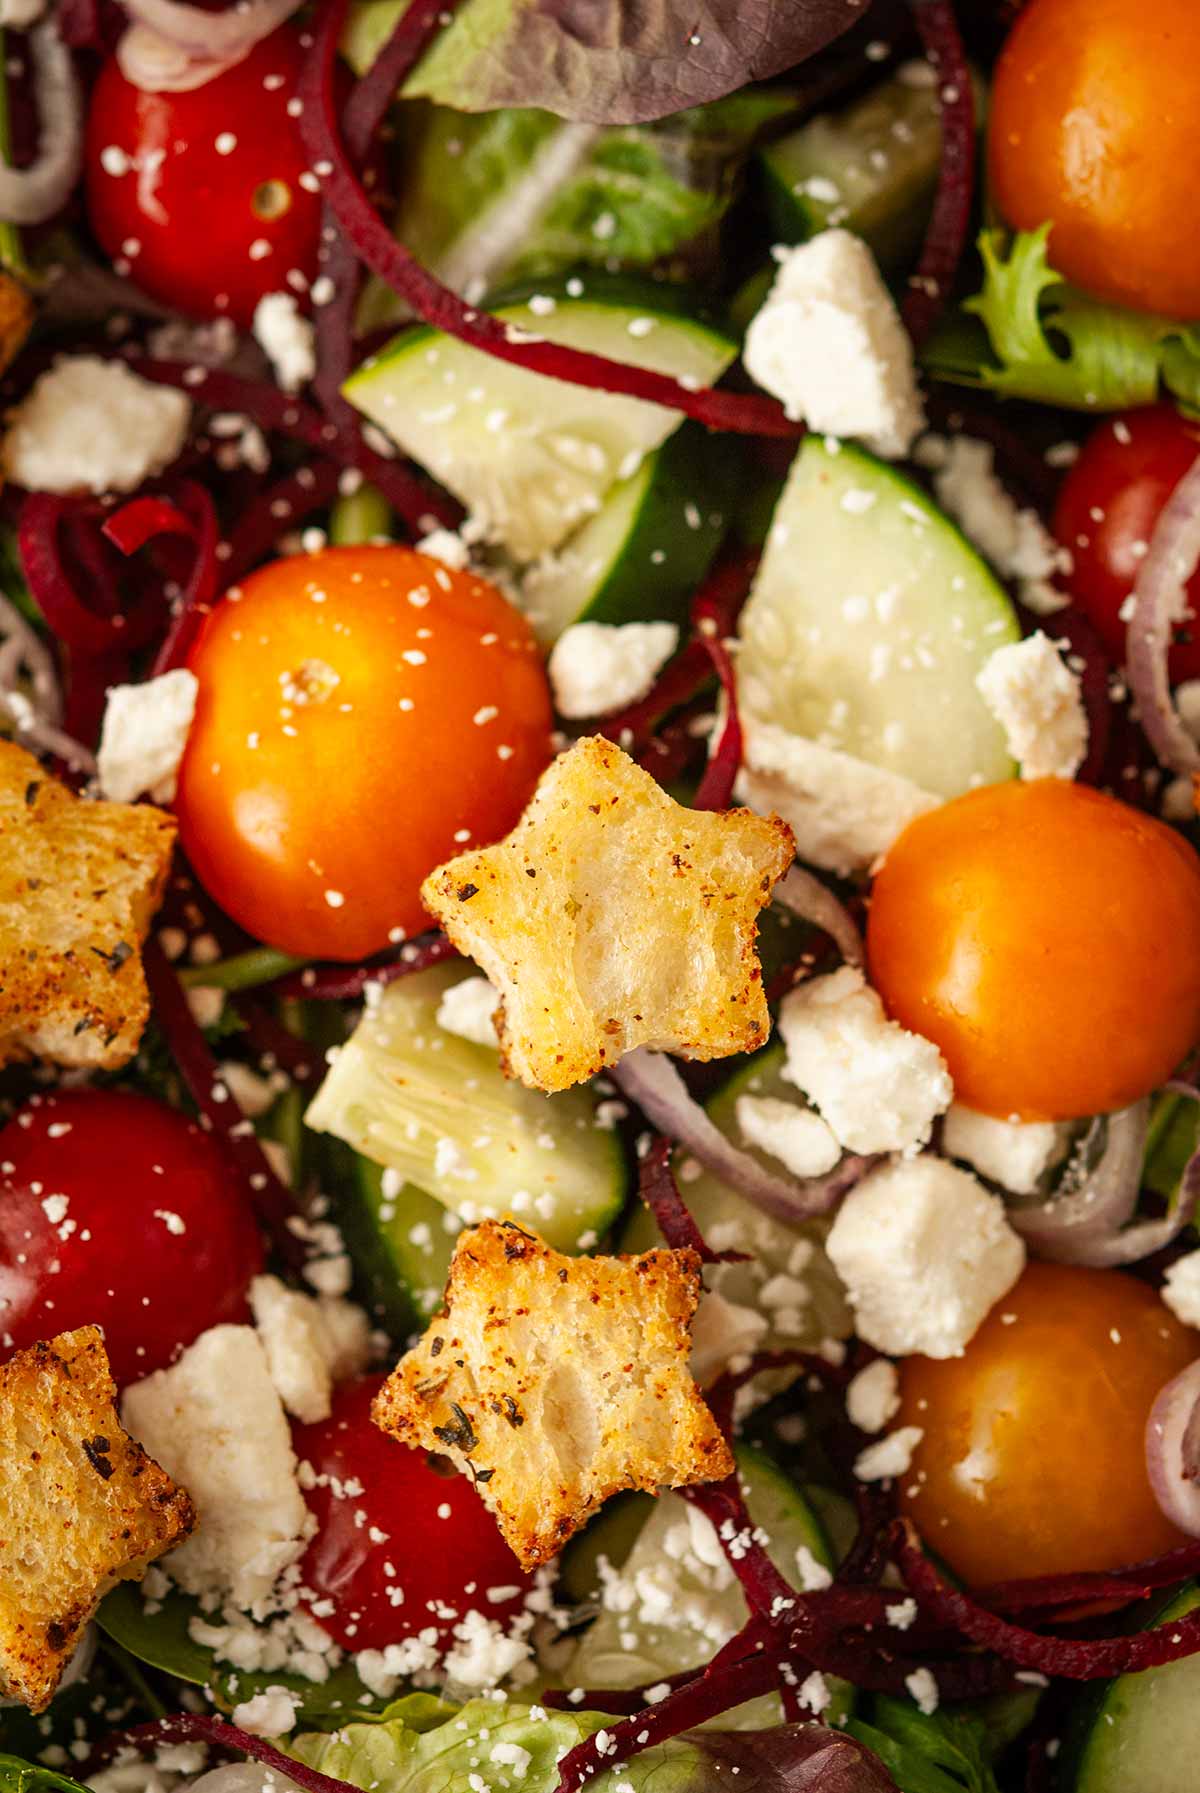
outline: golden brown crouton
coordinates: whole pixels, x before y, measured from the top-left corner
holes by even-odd
[[[34,314],[33,302],[27,289],[6,272],[0,270],[0,373],[6,371],[22,348],[31,330]]]
[[[65,1667],[103,1594],[119,1580],[140,1577],[149,1563],[188,1535],[195,1518],[191,1500],[122,1428],[114,1405],[115,1391],[99,1327],[87,1326],[18,1352],[0,1370],[0,1690],[39,1712],[49,1703]]]
[[[580,739],[548,768],[516,829],[497,845],[457,856],[427,877],[421,898],[457,947],[477,961],[502,997],[499,1030],[506,1069],[529,1086],[554,1091],[586,1079],[640,1045],[706,1060],[754,1049],[764,1041],[770,1026],[756,952],[757,916],[795,855],[788,825],[741,810],[713,814],[680,806],[624,753],[602,737]]]
[[[118,1069],[134,1056],[150,1010],[139,950],[161,899],[175,838],[175,819],[154,807],[81,800],[46,772],[33,756],[10,742],[0,742],[0,1064],[38,1056],[68,1067]]]
[[[653,1490],[725,1478],[734,1467],[728,1447],[689,1372],[690,1324],[700,1294],[700,1259],[690,1250],[657,1249],[633,1258],[563,1256],[513,1222],[488,1221],[460,1236],[452,1262],[444,1310],[396,1367],[373,1404],[375,1423],[407,1444],[445,1454],[471,1476],[514,1553],[526,1569],[549,1560],[610,1496],[624,1489]]]

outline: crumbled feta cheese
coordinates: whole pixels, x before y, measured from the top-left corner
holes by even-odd
[[[1071,555],[1049,533],[1035,510],[1018,506],[994,473],[994,450],[989,443],[960,435],[953,438],[927,437],[919,445],[916,458],[932,470],[936,498],[975,546],[1003,577],[1019,582],[1021,601],[1036,614],[1050,614],[1067,606],[1070,599],[1051,584],[1054,574],[1071,572]]]
[[[939,1689],[933,1673],[927,1668],[921,1667],[905,1678],[905,1686],[923,1715],[930,1716],[936,1711],[939,1703]]]
[[[832,1571],[823,1563],[818,1560],[807,1545],[801,1544],[796,1551],[796,1564],[801,1589],[806,1592],[821,1590],[830,1586],[833,1580]]]
[[[798,1701],[801,1706],[814,1714],[819,1715],[829,1707],[832,1702],[832,1691],[826,1678],[819,1670],[812,1670],[798,1688]]]
[[[895,1416],[900,1404],[897,1369],[889,1359],[881,1357],[866,1366],[853,1377],[846,1390],[846,1411],[853,1425],[868,1433],[878,1433]]]
[[[300,314],[296,297],[288,292],[280,291],[263,295],[254,310],[253,333],[270,360],[280,387],[287,392],[297,392],[313,378],[316,371],[315,331],[312,321]]]
[[[192,405],[184,393],[143,379],[118,361],[106,361],[94,356],[64,356],[40,376],[25,399],[12,415],[0,454],[4,475],[14,483],[33,491],[69,493],[84,489],[95,493],[131,491],[164,469],[179,455],[187,436]]]
[[[892,1628],[903,1631],[909,1629],[918,1617],[919,1609],[915,1598],[908,1596],[885,1608],[885,1617]]]
[[[858,1456],[854,1465],[854,1473],[859,1480],[872,1481],[898,1477],[905,1474],[910,1467],[914,1451],[924,1435],[923,1427],[907,1426],[899,1428],[866,1448]]]
[[[904,457],[924,423],[910,340],[867,244],[846,230],[830,229],[794,249],[776,251],[780,266],[768,296],[747,330],[743,360],[748,372],[763,388],[781,400],[789,417],[803,421],[815,432],[863,439],[874,451],[889,458]]]
[[[168,803],[175,797],[178,771],[194,715],[199,686],[196,675],[181,667],[140,684],[114,686],[108,692],[97,758],[100,791],[105,798],[130,803],[143,794],[158,803]]]
[[[927,1143],[935,1117],[950,1105],[954,1088],[938,1047],[887,1018],[879,997],[858,969],[843,966],[839,971],[806,982],[786,995],[779,1014],[779,1032],[787,1051],[785,1076],[808,1095],[845,1148],[864,1153],[904,1151]]]
[[[1200,1328],[1200,1249],[1181,1257],[1167,1269],[1162,1290],[1162,1299],[1179,1320],[1190,1326]]]
[[[398,1643],[386,1645],[382,1650],[363,1650],[353,1657],[356,1671],[366,1687],[379,1698],[390,1699],[401,1682],[419,1676],[426,1676],[436,1669],[440,1661],[439,1641],[440,1633],[436,1627],[430,1626]]]
[[[234,1707],[232,1714],[232,1724],[251,1734],[266,1737],[283,1736],[293,1728],[300,1699],[298,1695],[279,1685],[271,1685],[263,1691]]]
[[[1022,779],[1047,777],[1073,778],[1086,755],[1088,731],[1079,678],[1069,669],[1048,637],[1041,630],[1022,641],[995,650],[976,677],[976,685],[990,710],[1005,732],[1010,752],[1019,762]]]
[[[728,1300],[717,1291],[707,1290],[702,1293],[692,1324],[691,1374],[699,1386],[707,1386],[727,1367],[731,1359],[752,1354],[762,1342],[769,1328],[767,1320],[751,1308]]]
[[[944,1118],[941,1147],[946,1156],[965,1161],[984,1176],[1015,1194],[1028,1195],[1037,1193],[1047,1172],[1065,1157],[1070,1147],[1073,1131],[1069,1124],[998,1119],[974,1110],[961,1103],[953,1103]]]
[[[441,996],[436,1016],[438,1026],[466,1040],[495,1049],[499,1044],[494,1019],[500,1000],[499,994],[485,976],[470,976],[447,988]]]
[[[122,1406],[123,1424],[192,1496],[199,1516],[196,1531],[169,1556],[169,1573],[186,1591],[202,1595],[228,1595],[237,1606],[255,1614],[268,1608],[278,1576],[302,1551],[308,1511],[298,1484],[288,1421],[270,1377],[266,1353],[252,1327],[225,1324],[203,1333],[170,1368],[158,1372],[125,1390]]]
[[[516,1743],[502,1741],[494,1745],[490,1751],[490,1760],[511,1769],[516,1779],[524,1779],[532,1759],[532,1753]]]
[[[297,1783],[275,1769],[250,1760],[232,1763],[210,1770],[190,1783],[189,1793],[301,1793]]]
[[[455,1647],[446,1653],[444,1664],[447,1679],[464,1689],[496,1687],[529,1659],[532,1649],[523,1636],[506,1635],[500,1623],[475,1610],[469,1610],[454,1628]]]
[[[845,1284],[861,1337],[881,1350],[898,1355],[917,1353],[937,1359],[959,1356],[989,1311],[1012,1287],[1025,1265],[1025,1246],[1006,1220],[1003,1202],[967,1172],[927,1154],[874,1169],[850,1191],[836,1217],[827,1240],[827,1253]]]
[[[370,1357],[370,1323],[363,1309],[338,1297],[314,1296],[289,1288],[275,1276],[261,1275],[252,1279],[249,1292],[250,1304],[273,1384],[288,1411],[307,1424],[329,1417],[333,1384],[363,1371]]]
[[[735,787],[735,797],[762,815],[778,814],[793,828],[800,860],[844,876],[868,870],[910,822],[943,801],[903,777],[743,712],[743,761]]]
[[[547,664],[556,710],[566,719],[580,719],[609,714],[639,700],[650,690],[660,669],[676,650],[679,629],[668,622],[632,623],[617,625],[583,622],[568,627],[553,646]]]
[[[739,1097],[736,1103],[737,1125],[744,1142],[776,1158],[794,1175],[802,1179],[822,1176],[836,1165],[841,1155],[841,1147],[829,1126],[813,1111],[796,1102],[747,1094]]]
[[[439,528],[428,533],[417,542],[415,551],[436,560],[455,570],[466,570],[470,563],[470,547],[460,533],[444,528]]]

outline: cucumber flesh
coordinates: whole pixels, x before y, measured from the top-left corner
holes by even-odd
[[[1117,1678],[1082,1695],[1068,1729],[1059,1784],[1063,1793],[1196,1793],[1200,1755],[1200,1658],[1191,1658]],[[1152,1620],[1155,1625],[1176,1621],[1200,1605],[1200,1586],[1194,1583],[1174,1592]]]
[[[509,1215],[525,1221],[558,1250],[587,1250],[611,1224],[628,1193],[628,1167],[617,1135],[596,1125],[596,1104],[586,1087],[546,1096],[505,1077],[496,1051],[443,1030],[435,1019],[442,993],[474,970],[457,964],[435,967],[392,984],[365,1012],[350,1040],[341,1048],[305,1117],[309,1128],[332,1134],[470,1222]]]
[[[808,436],[801,445],[779,502],[753,590],[740,619],[739,679],[743,703],[751,716],[876,765],[944,798],[1011,777],[1015,770],[1002,732],[976,688],[975,677],[995,649],[1020,637],[1013,604],[981,558],[923,492],[890,466],[857,447]]]
[[[593,390],[514,367],[436,330],[407,330],[347,380],[344,396],[458,497],[487,535],[525,563],[559,547],[599,506],[618,481],[632,477],[645,456],[661,445],[681,421],[679,412],[635,398]],[[525,303],[501,306],[494,315],[515,329],[707,386],[718,378],[736,356],[735,344],[712,327],[666,310],[650,288],[645,302],[603,294],[553,300],[553,311]]]
[[[433,1196],[407,1182],[394,1192],[384,1168],[330,1136],[322,1142],[322,1187],[330,1194],[332,1218],[340,1229],[355,1269],[357,1292],[374,1319],[397,1341],[421,1330],[440,1306],[460,1220]]]

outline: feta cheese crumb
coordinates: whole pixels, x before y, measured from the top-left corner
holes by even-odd
[[[307,1424],[329,1417],[334,1384],[364,1370],[370,1358],[370,1324],[366,1313],[354,1304],[338,1297],[312,1296],[290,1288],[274,1276],[260,1275],[251,1280],[249,1296],[256,1327],[265,1352],[271,1381],[288,1411]]]
[[[243,1730],[262,1737],[278,1737],[286,1734],[294,1727],[300,1696],[279,1685],[272,1685],[263,1691],[234,1707],[232,1715],[233,1724]]]
[[[192,406],[185,393],[142,379],[120,362],[85,356],[62,356],[37,381],[11,418],[0,452],[3,473],[11,482],[37,492],[70,493],[83,489],[96,493],[133,491],[148,478],[163,471],[179,455],[187,436]]]
[[[1161,1298],[1179,1320],[1192,1327],[1200,1327],[1200,1249],[1180,1258],[1167,1269]]]
[[[910,1628],[918,1617],[918,1607],[916,1599],[909,1596],[885,1608],[885,1616],[889,1625],[895,1629],[904,1631]]]
[[[989,1311],[1012,1287],[1025,1265],[1025,1245],[1006,1220],[1003,1202],[968,1173],[933,1155],[894,1162],[869,1172],[847,1196],[826,1240],[828,1255],[846,1286],[861,1338],[895,1356],[917,1353],[937,1359],[959,1356]]]
[[[117,802],[131,802],[144,793],[157,803],[169,803],[176,794],[177,776],[195,710],[199,684],[193,672],[179,668],[137,685],[118,685],[109,689],[97,758],[101,795]]]
[[[846,1411],[852,1423],[861,1430],[870,1433],[879,1432],[895,1416],[900,1404],[897,1369],[889,1359],[881,1357],[868,1365],[854,1376],[846,1389]]]
[[[612,625],[584,622],[569,626],[552,647],[547,666],[557,711],[566,719],[580,719],[609,714],[639,700],[650,690],[660,669],[676,650],[679,632],[675,624],[659,622]]]
[[[754,1353],[770,1329],[766,1318],[751,1308],[728,1300],[717,1291],[707,1290],[702,1293],[693,1321],[690,1367],[693,1378],[702,1388],[710,1383],[736,1358]]]
[[[924,423],[910,340],[867,244],[847,231],[833,228],[790,250],[775,250],[780,266],[767,298],[747,329],[744,364],[758,384],[781,400],[790,419],[802,420],[815,432],[860,439],[887,459],[904,457]]]
[[[798,1690],[798,1699],[801,1706],[817,1715],[826,1710],[832,1702],[832,1692],[825,1676],[818,1670],[813,1670],[801,1684]]]
[[[486,1617],[476,1610],[469,1610],[454,1628],[455,1647],[446,1654],[444,1665],[447,1678],[462,1688],[490,1688],[498,1685],[530,1658],[531,1647],[524,1637],[507,1635],[498,1621]]]
[[[939,503],[957,523],[963,532],[1003,577],[1019,583],[1021,601],[1036,614],[1051,614],[1065,607],[1070,599],[1051,584],[1054,574],[1071,572],[1071,554],[1056,542],[1034,509],[1017,505],[995,474],[992,444],[960,435],[952,438],[928,437],[919,444],[916,459],[933,470],[933,485]]]
[[[436,1016],[438,1026],[449,1032],[474,1043],[496,1049],[499,1044],[494,1019],[501,998],[485,976],[470,976],[445,989],[441,997]]]
[[[200,1595],[228,1595],[236,1606],[259,1617],[270,1608],[277,1578],[302,1552],[308,1512],[298,1483],[288,1421],[270,1377],[265,1350],[251,1327],[223,1324],[204,1332],[169,1369],[161,1370],[126,1389],[122,1404],[123,1424],[193,1497],[200,1518],[195,1532],[170,1555],[170,1575],[186,1591]]]
[[[935,1677],[929,1669],[921,1667],[906,1677],[905,1685],[923,1715],[930,1716],[936,1711],[939,1703],[939,1690]]]
[[[470,562],[470,547],[459,533],[445,528],[440,528],[430,532],[420,539],[416,545],[417,552],[437,560],[454,570],[466,570]]]
[[[833,1169],[841,1155],[841,1148],[831,1129],[819,1115],[797,1103],[776,1098],[742,1095],[736,1101],[736,1120],[741,1136],[746,1143],[776,1158],[793,1174],[801,1179],[821,1176]]]
[[[819,1591],[832,1585],[833,1576],[831,1570],[817,1559],[807,1545],[802,1544],[796,1550],[796,1561],[801,1589],[805,1591]]]
[[[858,1456],[854,1465],[854,1473],[859,1480],[870,1481],[894,1478],[905,1474],[910,1467],[914,1451],[924,1435],[923,1428],[915,1426],[900,1427],[866,1448]]]
[[[982,1113],[955,1102],[944,1117],[941,1148],[947,1157],[964,1160],[985,1177],[1015,1194],[1030,1195],[1037,1193],[1047,1172],[1068,1154],[1073,1129],[1065,1123],[1005,1121]]]
[[[976,685],[991,712],[1004,730],[1010,752],[1019,762],[1022,779],[1049,777],[1072,779],[1086,755],[1088,731],[1079,678],[1069,669],[1048,637],[1041,630],[1022,641],[996,649],[976,677]]]
[[[285,392],[297,392],[314,377],[316,370],[315,330],[312,321],[300,314],[296,297],[289,292],[279,291],[263,295],[255,308],[252,328],[255,336],[271,362],[278,383]]]
[[[844,1147],[866,1153],[910,1150],[927,1143],[935,1117],[949,1107],[954,1089],[938,1047],[887,1018],[879,997],[856,968],[842,967],[837,972],[810,980],[788,994],[780,1008],[779,1032],[787,1051],[785,1076],[808,1094]]]
[[[516,1743],[502,1741],[494,1745],[490,1752],[490,1760],[511,1769],[516,1779],[524,1779],[532,1759],[532,1753]]]

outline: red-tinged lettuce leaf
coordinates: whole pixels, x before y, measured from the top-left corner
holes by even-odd
[[[862,18],[871,0],[466,0],[405,84],[405,96],[428,98],[462,111],[475,112],[511,107],[538,107],[584,124],[629,124],[646,122],[726,96],[751,82],[776,76],[821,50]],[[347,43],[351,61],[361,68],[384,42],[409,0],[361,0],[350,21]]]
[[[896,1793],[896,1784],[876,1754],[853,1738],[818,1723],[785,1726],[762,1731],[693,1732],[684,1740],[700,1757],[708,1757],[719,1772],[718,1786],[729,1788],[731,1774],[738,1774],[740,1785],[753,1787],[756,1793]]]

